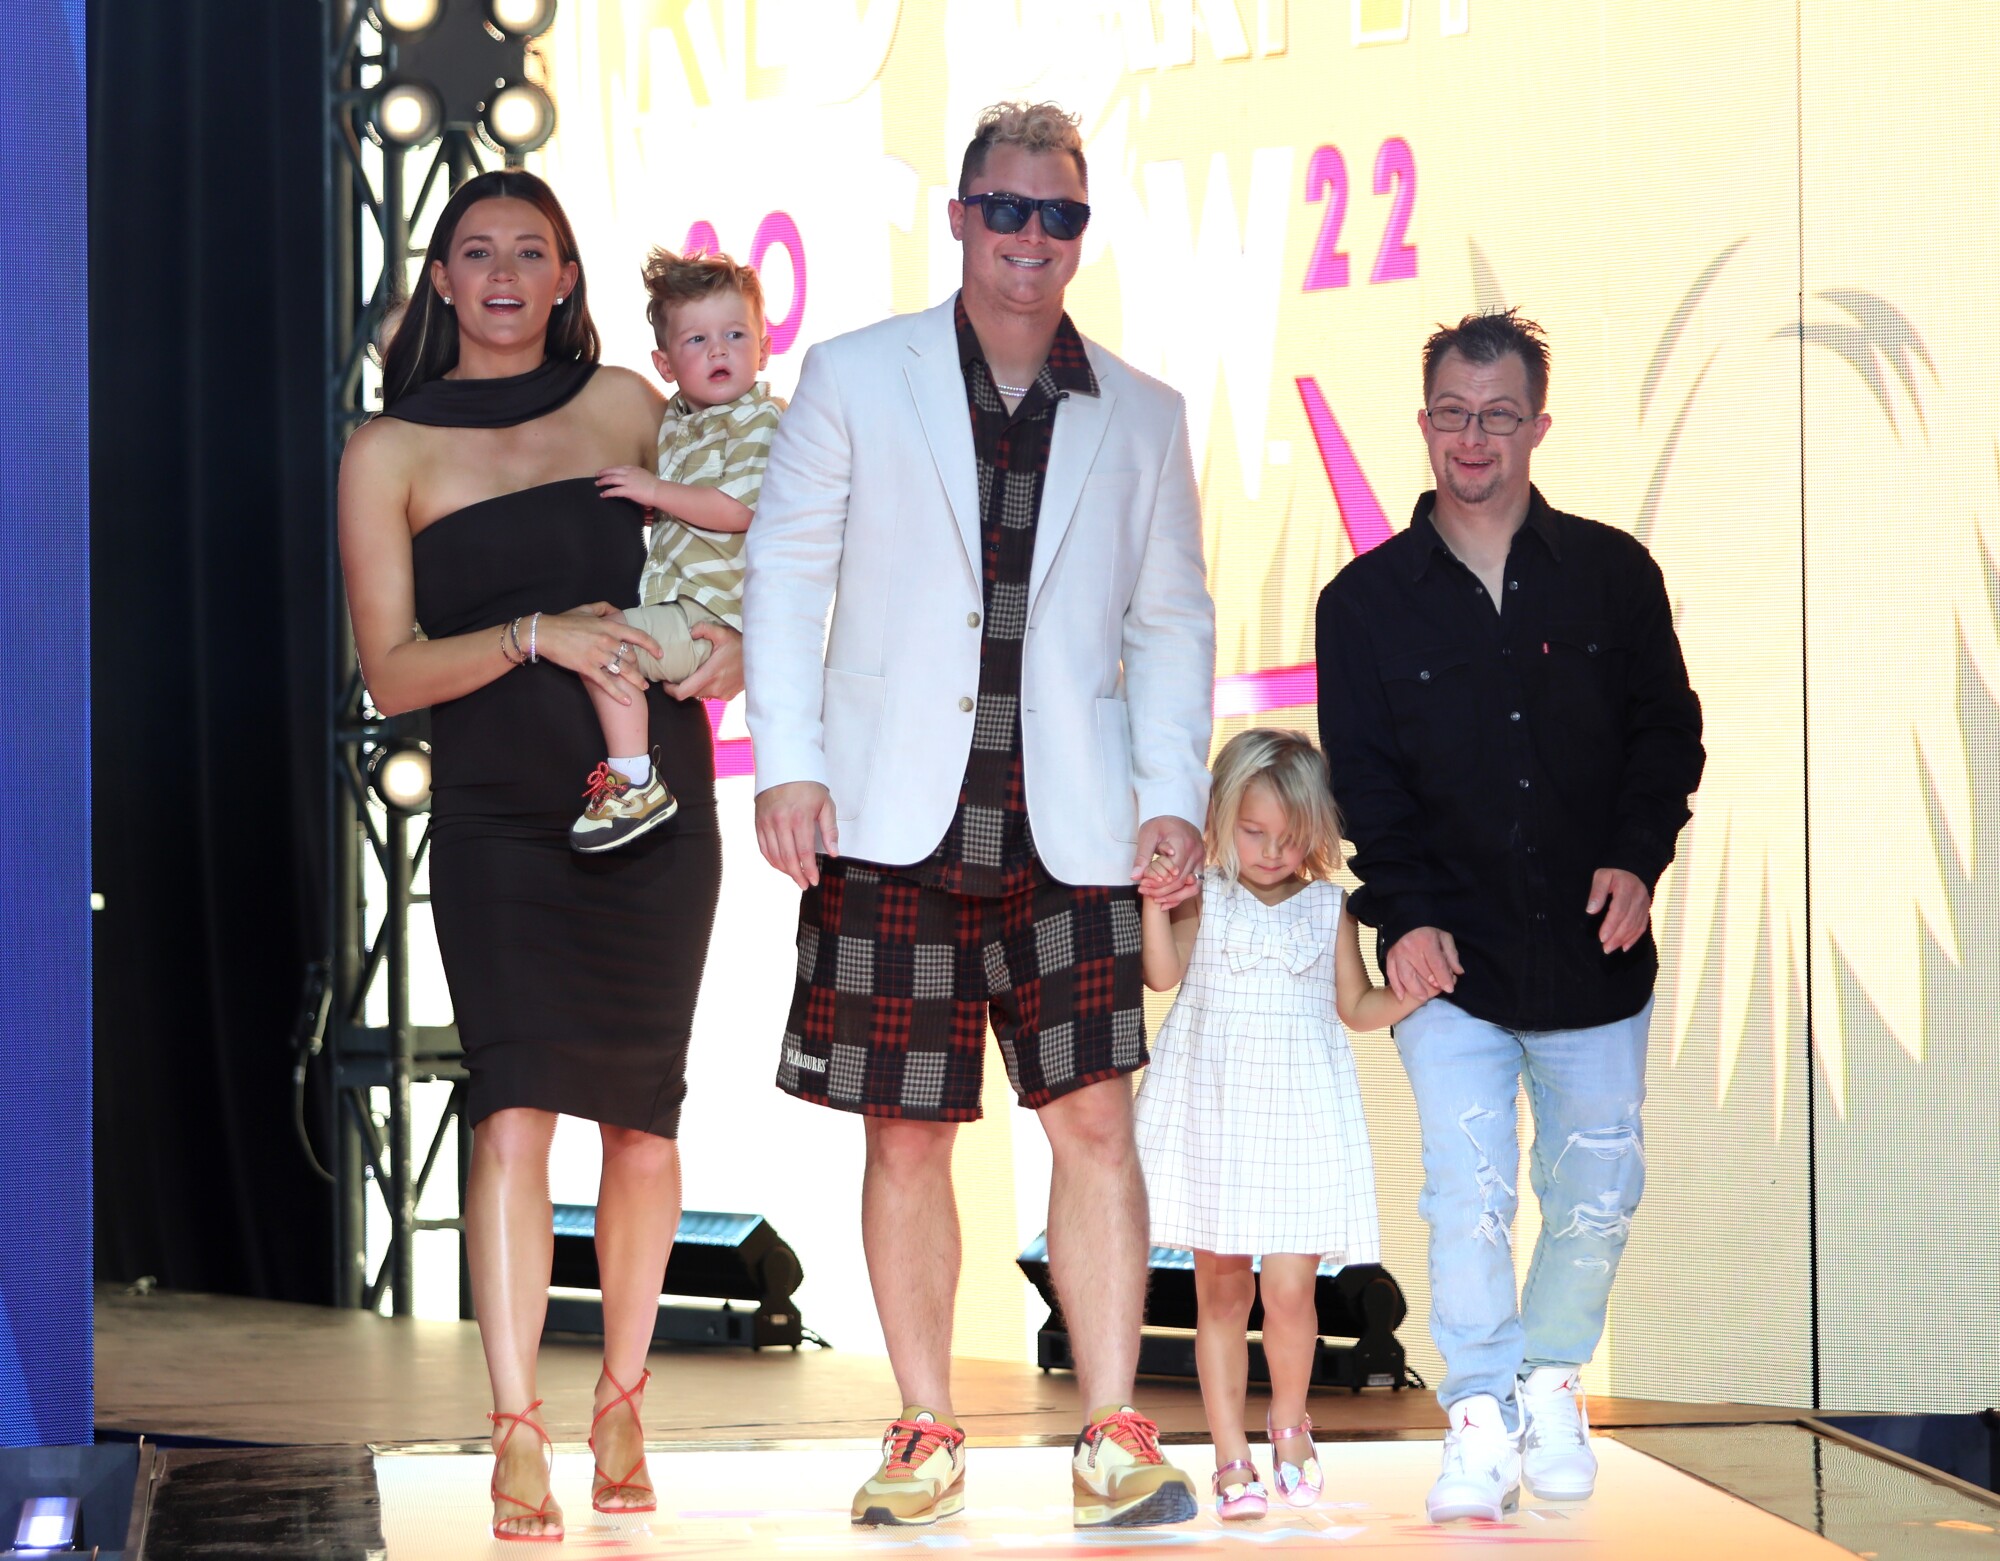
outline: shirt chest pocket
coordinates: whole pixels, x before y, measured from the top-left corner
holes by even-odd
[[[1605,619],[1573,619],[1551,622],[1537,664],[1540,701],[1545,714],[1572,728],[1599,738],[1617,735],[1629,668],[1629,648],[1617,626]]]
[[[1444,755],[1459,753],[1475,739],[1475,705],[1471,652],[1463,647],[1445,647],[1383,659],[1381,681],[1402,752],[1420,767]]]

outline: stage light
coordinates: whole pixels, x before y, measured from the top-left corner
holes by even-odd
[[[428,807],[431,796],[431,752],[428,744],[420,741],[396,740],[378,746],[367,763],[367,781],[370,789],[385,806],[402,813],[413,813]]]
[[[414,147],[435,139],[443,126],[443,106],[437,93],[425,83],[412,80],[395,80],[385,85],[377,95],[371,114],[372,123],[383,141],[399,147]]]
[[[399,40],[415,37],[427,31],[436,24],[444,9],[444,0],[376,0],[375,11],[384,31],[394,35]]]
[[[137,1553],[126,1550],[127,1531],[133,1528],[135,1492],[143,1502],[156,1466],[152,1446],[112,1445],[0,1447],[0,1524],[0,1556]]]
[[[487,0],[487,14],[489,22],[496,31],[513,38],[526,39],[538,36],[552,25],[556,7],[555,0]]]
[[[1315,1279],[1315,1302],[1319,1335],[1311,1378],[1314,1385],[1352,1388],[1423,1386],[1410,1370],[1395,1331],[1408,1314],[1400,1287],[1386,1269],[1376,1264],[1338,1266],[1323,1262]],[[1149,1275],[1139,1359],[1141,1374],[1184,1377],[1197,1376],[1192,1334],[1197,1316],[1192,1254],[1184,1250],[1154,1247],[1148,1254]],[[1020,1254],[1017,1264],[1051,1309],[1037,1338],[1038,1364],[1045,1369],[1074,1369],[1069,1340],[1059,1310],[1049,1268],[1045,1233]],[[1251,1343],[1250,1370],[1252,1380],[1268,1381],[1260,1343]],[[1261,1327],[1261,1301],[1254,1303],[1248,1324],[1253,1333]]]
[[[521,155],[536,149],[547,141],[555,128],[555,109],[546,93],[531,82],[515,81],[502,86],[487,102],[483,122],[487,134],[495,144],[510,155]]]
[[[661,1285],[662,1295],[722,1301],[721,1308],[660,1304],[652,1337],[665,1341],[797,1347],[807,1336],[792,1296],[804,1274],[795,1252],[759,1214],[683,1211]],[[591,1206],[557,1204],[553,1208],[554,1235],[547,1331],[602,1335],[602,1316],[595,1242],[596,1209]],[[753,1302],[755,1312],[731,1308],[730,1301]]]
[[[74,1545],[80,1500],[73,1496],[44,1496],[30,1498],[23,1503],[12,1554],[40,1554],[71,1550]]]

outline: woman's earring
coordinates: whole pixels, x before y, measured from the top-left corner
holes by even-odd
[[[448,295],[443,295],[443,303],[448,307],[452,306],[453,301],[452,297]]]
[[[554,301],[556,306],[560,306],[566,301],[562,296],[558,296]]]

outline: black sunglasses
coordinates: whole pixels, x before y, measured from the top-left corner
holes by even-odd
[[[1092,208],[1085,202],[1063,199],[1040,199],[1004,192],[991,192],[964,196],[961,204],[979,208],[988,231],[1005,235],[1020,232],[1026,225],[1031,214],[1039,212],[1044,233],[1052,240],[1073,241],[1081,236],[1090,218]]]

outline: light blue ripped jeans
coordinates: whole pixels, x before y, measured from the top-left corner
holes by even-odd
[[[1481,1392],[1500,1400],[1509,1427],[1517,1425],[1516,1376],[1540,1365],[1576,1366],[1589,1362],[1602,1335],[1612,1282],[1644,1187],[1644,1150],[1640,1111],[1645,1092],[1647,1041],[1653,1003],[1626,1021],[1580,1030],[1517,1032],[1474,1018],[1442,997],[1432,999],[1393,1028],[1419,1112],[1426,1183],[1418,1204],[1430,1231],[1431,1333],[1447,1365],[1437,1396],[1444,1407]],[[1512,1248],[1519,1157],[1515,1102],[1524,1079],[1535,1126],[1530,1178],[1543,1214],[1543,1226],[1518,1306]]]

